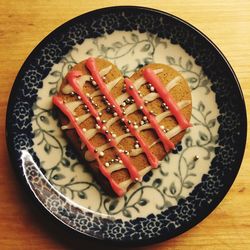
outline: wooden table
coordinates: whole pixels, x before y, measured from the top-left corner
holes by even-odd
[[[0,57],[1,61],[0,72],[0,134],[1,138],[0,149],[1,170],[0,175],[0,249],[7,249],[101,249],[105,248],[102,243],[76,237],[72,238],[66,231],[53,222],[48,222],[46,217],[33,204],[22,188],[9,161],[5,141],[5,114],[9,94],[16,75],[22,64],[32,50],[47,34],[66,21],[76,16],[97,8],[113,5],[113,1],[94,0],[90,1],[81,1],[73,0],[69,1],[29,0],[0,0]],[[250,103],[250,34],[249,30],[250,24],[250,0],[243,0],[217,1],[213,0],[205,1],[194,0],[190,1],[170,0],[166,1],[154,0],[134,0],[129,2],[125,0],[116,0],[115,3],[121,5],[142,5],[163,10],[178,16],[192,24],[202,31],[216,43],[231,63],[237,75],[244,93],[247,107]],[[250,249],[250,173],[249,169],[250,161],[250,149],[248,140],[244,159],[238,177],[226,197],[213,213],[197,226],[182,235],[171,240],[150,246],[143,249],[223,249]],[[112,249],[118,248],[108,247]]]

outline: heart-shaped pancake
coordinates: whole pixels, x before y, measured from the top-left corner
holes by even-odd
[[[124,195],[131,185],[137,181],[141,181],[143,176],[153,168],[157,167],[159,162],[174,148],[177,143],[181,141],[186,129],[190,126],[190,120],[192,108],[190,90],[186,81],[178,72],[169,66],[162,64],[150,64],[140,69],[129,78],[125,78],[116,66],[107,60],[99,58],[90,58],[73,67],[63,80],[57,95],[53,97],[53,102],[58,108],[61,126],[70,142],[82,159],[90,168],[99,182],[108,193],[120,196]]]

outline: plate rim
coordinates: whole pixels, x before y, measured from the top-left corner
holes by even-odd
[[[151,244],[172,238],[185,232],[199,223],[208,216],[221,203],[233,184],[238,174],[243,159],[246,146],[247,134],[247,119],[246,106],[243,93],[238,79],[232,67],[227,59],[218,47],[202,32],[188,22],[174,15],[167,12],[152,8],[140,6],[134,6],[126,5],[124,6],[117,6],[107,7],[90,11],[77,16],[63,23],[52,31],[39,42],[24,61],[19,71],[18,72],[12,87],[8,101],[6,116],[6,123],[5,128],[7,145],[9,156],[12,165],[22,177],[22,183],[24,182],[26,186],[32,195],[34,201],[36,201],[45,208],[44,210],[58,221],[61,221],[47,209],[43,205],[40,200],[35,197],[33,190],[30,189],[28,183],[24,177],[22,167],[17,165],[18,159],[11,156],[15,155],[15,151],[11,145],[11,139],[9,134],[10,130],[10,118],[11,114],[10,111],[13,107],[13,102],[17,95],[17,91],[19,87],[19,81],[25,69],[35,55],[44,45],[48,39],[54,35],[59,33],[72,24],[76,23],[80,20],[82,16],[86,17],[108,12],[119,9],[121,10],[126,9],[130,9],[146,11],[152,13],[157,13],[172,18],[190,28],[196,32],[206,40],[216,51],[227,65],[228,68],[233,77],[235,83],[236,83],[241,99],[240,99],[242,111],[242,123],[241,127],[244,129],[242,139],[241,149],[240,149],[235,160],[233,174],[230,183],[227,182],[225,187],[221,189],[218,196],[209,207],[209,211],[206,210],[203,214],[199,214],[199,218],[194,221],[191,221],[187,227],[183,228],[177,228],[175,235],[166,236],[162,235],[142,241],[121,241],[101,239],[102,240],[114,243],[114,242],[119,243],[125,242],[132,245],[142,245]],[[92,239],[96,238],[93,236],[89,236],[83,233],[77,232],[80,234]],[[64,223],[63,224],[65,225],[71,230],[77,231]]]

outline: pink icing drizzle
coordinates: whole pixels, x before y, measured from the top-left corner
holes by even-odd
[[[153,168],[156,168],[158,164],[158,160],[150,151],[148,146],[141,137],[139,133],[129,121],[127,117],[123,113],[122,109],[110,93],[106,85],[103,81],[96,66],[95,59],[90,57],[86,62],[87,67],[91,73],[101,92],[106,98],[110,104],[114,107],[114,110],[123,121],[130,131],[130,132],[138,141],[147,157],[150,164]],[[79,71],[70,71],[66,77],[69,83],[77,94],[81,97],[82,101],[86,104],[92,116],[94,116],[98,125],[100,126],[100,132],[104,134],[111,144],[118,152],[119,156],[128,170],[132,180],[140,180],[141,178],[138,171],[126,154],[118,149],[116,141],[110,133],[105,133],[106,129],[105,124],[101,120],[98,113],[87,96],[83,93],[76,80],[79,77],[83,74]],[[100,171],[108,180],[112,188],[117,195],[120,196],[124,195],[124,191],[119,186],[112,178],[111,175],[101,161],[97,152],[95,152],[95,147],[90,142],[77,122],[74,116],[64,103],[62,98],[58,96],[53,96],[53,102],[69,119],[72,125],[73,125],[81,140],[87,147],[90,153],[98,162]],[[180,111],[169,92],[164,87],[160,80],[152,70],[148,68],[143,71],[143,74],[146,80],[152,84],[162,99],[168,106],[171,112],[175,117],[181,128],[181,129],[185,129],[191,125],[185,118]],[[136,104],[147,117],[151,125],[155,130],[158,136],[163,144],[166,151],[174,148],[174,144],[166,136],[160,127],[154,115],[149,112],[142,99],[138,94],[133,84],[129,79],[125,79],[126,87],[128,92],[134,99]]]
[[[156,168],[158,164],[158,160],[150,151],[148,145],[144,142],[139,133],[134,127],[132,124],[129,124],[128,119],[123,113],[122,109],[110,93],[106,85],[103,81],[100,75],[96,65],[95,60],[94,58],[90,58],[86,60],[86,65],[89,71],[90,71],[93,78],[97,84],[101,92],[106,98],[113,107],[114,105],[114,110],[123,121],[130,131],[130,132],[138,141],[140,145],[143,149],[147,157],[150,164],[153,168]],[[127,165],[125,166],[129,169],[128,170],[132,167],[129,161]]]
[[[101,133],[104,134],[109,141],[112,147],[114,147],[118,152],[118,154],[124,164],[127,168],[129,172],[130,176],[132,180],[138,179],[141,177],[140,176],[137,169],[136,168],[132,163],[128,156],[119,150],[117,146],[116,140],[112,137],[111,133],[106,133],[107,128],[106,128],[104,123],[101,120],[99,116],[98,112],[94,107],[88,97],[84,94],[76,80],[76,79],[82,75],[81,72],[77,71],[70,71],[67,75],[66,77],[68,81],[68,82],[72,87],[75,93],[76,93],[80,96],[82,100],[87,106],[92,116],[95,117],[97,123],[100,127]]]
[[[67,116],[71,123],[74,127],[81,140],[87,147],[89,151],[92,155],[97,161],[99,165],[99,168],[101,172],[108,180],[114,192],[119,196],[125,195],[124,194],[124,190],[122,190],[116,182],[112,179],[111,175],[107,170],[100,160],[99,155],[99,154],[94,152],[95,148],[90,142],[85,135],[83,131],[77,123],[76,119],[75,118],[71,112],[63,102],[63,100],[61,97],[57,96],[53,96],[53,103]]]
[[[125,80],[127,92],[132,96],[137,106],[145,115],[148,119],[152,127],[153,127],[162,143],[163,143],[165,150],[168,151],[173,148],[175,147],[171,140],[167,138],[166,134],[164,132],[160,127],[154,115],[149,112],[145,105],[143,100],[139,95],[132,81],[127,78]]]
[[[152,69],[148,68],[146,68],[143,72],[143,74],[146,80],[150,83],[151,83],[158,93],[162,100],[166,103],[170,110],[172,114],[173,114],[182,130],[183,130],[191,126],[191,125],[185,118],[181,112],[179,108],[168,91],[164,88],[164,86],[157,75],[156,75]]]

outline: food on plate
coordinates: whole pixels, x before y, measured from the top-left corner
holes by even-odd
[[[104,59],[91,57],[74,66],[63,80],[58,92],[53,98],[53,103],[57,107],[60,122],[66,136],[83,160],[89,167],[98,181],[108,193],[118,196],[123,196],[135,182],[142,181],[143,176],[152,169],[157,167],[159,163],[181,140],[187,128],[191,126],[190,121],[192,107],[191,94],[188,84],[181,74],[168,65],[160,64],[150,64],[143,67],[136,72],[129,78],[125,78],[115,65]]]

